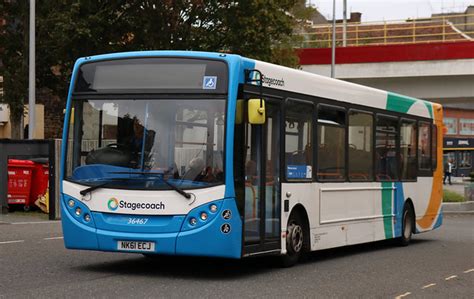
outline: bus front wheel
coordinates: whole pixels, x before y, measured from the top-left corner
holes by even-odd
[[[304,246],[305,234],[305,230],[301,216],[297,213],[292,213],[288,222],[287,232],[286,239],[286,245],[287,253],[282,256],[282,263],[284,267],[290,267],[296,264],[302,254]]]

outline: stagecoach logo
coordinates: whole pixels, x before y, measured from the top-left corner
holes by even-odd
[[[109,210],[113,211],[117,210],[118,206],[118,200],[115,198],[110,198],[108,202],[108,206]]]
[[[262,81],[263,85],[267,85],[268,87],[277,86],[283,87],[285,86],[285,82],[283,78],[280,79],[274,78],[269,77],[262,74]],[[258,78],[258,74],[257,72],[253,72],[251,78],[252,76],[252,80],[257,80]],[[257,84],[255,81],[253,82],[256,84]]]
[[[203,83],[203,89],[216,89],[217,83],[217,76],[204,76]]]
[[[120,200],[120,201],[115,198],[110,198],[107,204],[109,210],[112,211],[116,211],[118,208],[123,209],[129,209],[133,211],[138,210],[163,210],[165,209],[165,205],[164,203],[160,201],[159,203],[151,203],[129,202],[122,200]]]

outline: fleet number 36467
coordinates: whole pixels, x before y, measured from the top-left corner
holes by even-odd
[[[127,224],[138,225],[143,225],[147,223],[148,222],[148,218],[128,218],[128,220]]]

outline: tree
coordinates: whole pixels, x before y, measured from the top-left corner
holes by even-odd
[[[115,1],[99,0],[49,0],[38,2],[36,11],[37,87],[48,89],[65,101],[69,82],[74,62],[80,57],[113,52],[137,50],[193,50],[231,52],[253,58],[294,67],[298,65],[298,60],[293,48],[296,39],[291,34],[300,21],[300,16],[307,11],[303,0],[264,0],[242,1],[218,0],[119,0]],[[0,8],[8,15],[6,33],[0,36],[4,49],[5,65],[4,78],[5,100],[12,105],[13,122],[18,121],[27,92],[27,55],[28,1],[12,1],[0,0]]]
[[[10,109],[11,120],[12,138],[19,139],[21,136],[22,129],[20,125],[24,110],[24,103],[27,98],[28,92],[28,1],[6,1],[2,0],[0,3],[0,10],[6,23],[0,27],[0,49],[2,56],[3,67],[1,73],[4,81],[3,86],[4,90],[3,101],[9,105]]]

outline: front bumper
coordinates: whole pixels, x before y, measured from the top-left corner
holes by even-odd
[[[148,241],[155,242],[155,251],[146,253],[172,255],[186,255],[233,258],[241,258],[242,224],[235,202],[234,198],[229,198],[213,201],[197,207],[190,211],[187,215],[165,216],[142,216],[94,212],[90,212],[82,202],[67,195],[62,195],[61,201],[62,211],[62,222],[65,246],[70,249],[79,249],[117,252],[117,241]],[[132,219],[147,218],[146,223],[126,223]],[[219,207],[215,213],[209,212],[209,207],[212,203]],[[204,211],[209,215],[206,221],[200,220],[199,215]],[[194,226],[190,224],[191,216],[198,220]],[[83,215],[87,213],[91,216],[89,221],[85,221]],[[74,214],[77,207],[81,208],[81,215]],[[68,203],[71,199],[76,203],[72,208]],[[228,218],[229,210],[232,217]]]

